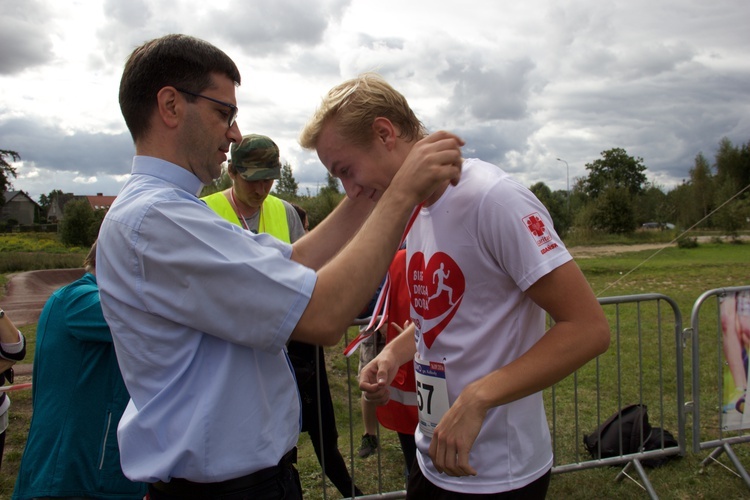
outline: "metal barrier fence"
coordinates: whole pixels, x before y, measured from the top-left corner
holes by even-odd
[[[354,446],[359,436],[355,434],[352,424],[354,411],[361,411],[360,406],[353,410],[355,400],[359,403],[361,393],[356,383],[348,385],[349,436],[350,450],[350,473],[355,484],[358,476],[373,473],[364,466],[358,470],[355,466],[355,451]],[[393,500],[406,498],[406,489],[385,491],[383,478],[385,465],[382,458],[382,448],[378,446],[375,470],[378,481],[377,494],[364,495],[356,498],[366,500],[374,499]],[[347,358],[347,380],[358,378],[359,352],[357,351],[351,357]],[[356,319],[351,325],[360,328],[370,323],[371,318]],[[377,425],[377,439],[382,443],[381,426]],[[348,344],[350,339],[347,332],[344,343]],[[325,485],[323,486],[324,498],[327,498]],[[375,345],[377,353],[378,342],[376,340]],[[322,479],[322,484],[326,482]]]
[[[682,321],[679,309],[673,300],[661,294],[643,294],[602,298],[598,299],[608,317],[612,336],[609,350],[545,392],[545,401],[553,439],[554,466],[552,472],[557,474],[604,466],[625,465],[616,477],[617,481],[627,477],[640,485],[653,499],[658,497],[648,478],[642,462],[677,455],[685,455],[685,437]],[[583,445],[583,435],[592,433],[613,414],[630,404],[641,404],[647,406],[650,425],[671,431],[677,439],[677,445],[668,445],[662,437],[654,450],[623,453],[626,449],[621,436],[617,455],[605,458],[592,458]],[[628,473],[633,468],[641,479],[640,483]],[[648,436],[641,428],[641,449]]]
[[[554,458],[553,475],[598,467],[624,465],[614,479],[628,478],[641,486],[651,498],[658,498],[643,465],[644,461],[685,454],[685,421],[682,318],[677,304],[667,296],[656,294],[641,294],[598,299],[609,319],[612,335],[611,347],[607,352],[543,393],[552,435]],[[611,414],[630,404],[647,405],[650,425],[671,431],[677,439],[677,445],[669,445],[662,440],[656,449],[631,453],[620,453],[613,457],[593,459],[583,446],[583,435],[594,432]],[[379,454],[377,463],[378,493],[363,498],[405,498],[405,490],[383,491],[382,484],[383,464]],[[372,467],[352,458],[350,468],[353,478],[375,472],[365,468]],[[359,389],[349,384],[349,423],[354,411],[358,411]],[[347,361],[347,378],[357,377],[357,355]],[[360,437],[349,424],[350,456],[355,456],[354,444]],[[637,472],[640,482],[629,473],[632,468]],[[324,498],[329,497],[324,486]],[[360,320],[357,325],[367,323]]]
[[[736,469],[736,473],[750,488],[750,476],[732,449],[732,445],[750,441],[750,407],[744,404],[747,387],[748,351],[750,339],[750,286],[714,289],[703,293],[694,304],[691,316],[691,328],[687,332],[692,334],[693,353],[692,362],[692,408],[693,415],[692,438],[692,451],[696,453],[708,449],[714,450],[701,462],[702,468],[714,463],[731,470],[716,459],[724,452]],[[705,319],[707,327],[701,332],[701,318]],[[739,394],[734,394],[736,386],[741,389]]]

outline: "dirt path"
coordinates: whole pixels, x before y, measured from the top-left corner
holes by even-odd
[[[568,248],[573,257],[578,258],[585,258],[596,257],[606,255],[611,255],[628,252],[635,252],[645,250],[659,250],[663,248],[676,246],[676,243],[656,243],[652,244],[616,245],[584,246],[577,246]],[[699,243],[709,242],[715,239],[715,236],[697,236],[696,238]],[[750,236],[746,235],[741,235],[736,238],[745,241],[750,241]],[[719,237],[725,241],[730,241],[730,237],[723,236]]]
[[[43,270],[26,272],[10,275],[6,287],[4,296],[0,299],[0,306],[17,327],[37,323],[41,311],[47,300],[53,292],[62,286],[80,278],[83,274],[83,269],[63,269],[61,270]],[[19,377],[18,382],[28,381],[23,377],[30,375],[31,370],[31,364],[18,363],[15,368],[15,372]]]
[[[83,274],[83,269],[64,269],[60,270],[43,270],[26,272],[10,275],[6,287],[5,294],[0,300],[0,308],[6,311],[16,326],[20,327],[37,322],[42,309],[52,292],[64,285],[80,278]]]
[[[645,244],[623,245],[582,246],[570,247],[568,249],[574,258],[585,258],[598,257],[608,255],[613,255],[628,252],[635,252],[645,250],[658,250],[665,247],[676,246],[676,244],[660,243],[656,244]]]

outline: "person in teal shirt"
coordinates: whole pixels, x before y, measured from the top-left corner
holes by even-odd
[[[95,273],[96,242],[84,261],[85,274],[79,279],[55,291],[45,304],[38,321],[33,372],[33,413],[29,432],[12,498],[19,500],[52,497],[59,498],[142,499],[146,493],[146,484],[130,481],[123,475],[116,433],[117,425],[129,399],[117,361],[110,331],[102,312]]]

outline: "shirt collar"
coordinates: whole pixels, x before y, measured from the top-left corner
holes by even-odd
[[[158,158],[146,156],[134,156],[131,174],[137,174],[150,175],[176,185],[186,191],[198,196],[202,189],[203,185],[199,178],[185,168],[170,162]]]

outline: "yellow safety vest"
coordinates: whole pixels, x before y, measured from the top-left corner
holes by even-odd
[[[279,239],[290,244],[289,224],[286,215],[286,209],[281,199],[269,194],[264,201],[261,208],[261,212],[259,220],[259,231],[262,227],[263,232],[270,234]],[[242,227],[242,225],[234,209],[229,201],[221,191],[202,198],[210,208],[227,221]]]

